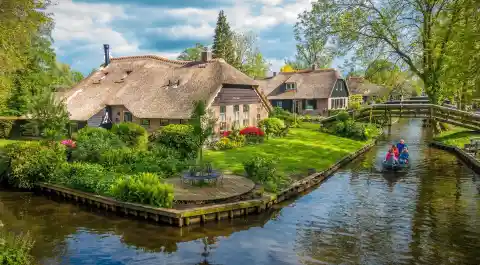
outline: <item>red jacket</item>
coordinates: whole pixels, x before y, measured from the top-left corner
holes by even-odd
[[[388,161],[391,159],[392,155],[392,153],[388,152],[386,156],[385,160]],[[397,159],[397,157],[394,153],[394,158]]]

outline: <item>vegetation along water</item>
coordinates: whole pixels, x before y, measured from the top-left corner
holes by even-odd
[[[392,128],[389,135],[370,151],[337,172],[328,180],[307,195],[288,202],[264,214],[228,221],[184,228],[176,228],[127,219],[72,205],[68,202],[56,201],[26,192],[0,191],[0,217],[5,229],[16,232],[29,230],[35,242],[32,252],[35,260],[43,264],[239,264],[479,264],[480,228],[480,178],[453,156],[446,152],[428,147],[426,142],[431,136],[427,129],[422,129],[420,120],[403,120]],[[399,137],[405,138],[410,148],[412,168],[403,173],[381,172],[381,161],[387,146]]]

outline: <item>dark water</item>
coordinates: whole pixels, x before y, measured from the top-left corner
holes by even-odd
[[[412,168],[404,173],[394,174],[382,173],[380,164],[389,141],[383,141],[375,148],[342,170],[309,194],[285,204],[283,208],[257,216],[198,227],[172,228],[105,215],[65,203],[30,194],[0,191],[0,218],[7,229],[22,231],[30,230],[36,240],[34,255],[40,264],[244,264],[469,264],[480,264],[480,179],[450,154],[427,147],[424,142],[429,136],[421,127],[419,121],[403,121],[392,129],[390,139],[405,138],[410,145]]]

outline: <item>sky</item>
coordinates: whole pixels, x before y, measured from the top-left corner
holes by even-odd
[[[53,32],[54,45],[58,58],[61,62],[70,64],[72,68],[87,74],[94,68],[98,68],[103,61],[103,44],[109,44],[112,57],[153,54],[175,59],[181,51],[198,43],[211,46],[219,10],[224,10],[232,29],[239,32],[254,32],[258,37],[258,47],[271,66],[271,71],[278,71],[284,63],[285,58],[292,58],[295,53],[295,41],[293,35],[293,26],[297,20],[298,14],[310,8],[312,0],[57,0],[57,4],[48,8],[55,18],[55,28]],[[339,62],[335,60],[332,67],[338,66]]]

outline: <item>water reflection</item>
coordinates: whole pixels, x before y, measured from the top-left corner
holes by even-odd
[[[391,129],[391,135],[383,140],[372,150],[335,174],[332,178],[310,193],[273,211],[261,215],[198,227],[174,228],[126,219],[109,214],[105,215],[94,209],[83,208],[59,201],[54,201],[27,193],[0,191],[0,218],[8,229],[19,231],[30,229],[37,240],[33,254],[43,264],[249,264],[480,264],[480,212],[479,179],[454,157],[444,152],[426,147],[424,140],[432,136],[421,128],[419,121],[403,121]],[[381,163],[388,145],[400,137],[405,138],[409,144],[412,165],[410,170],[400,174],[382,172]]]

